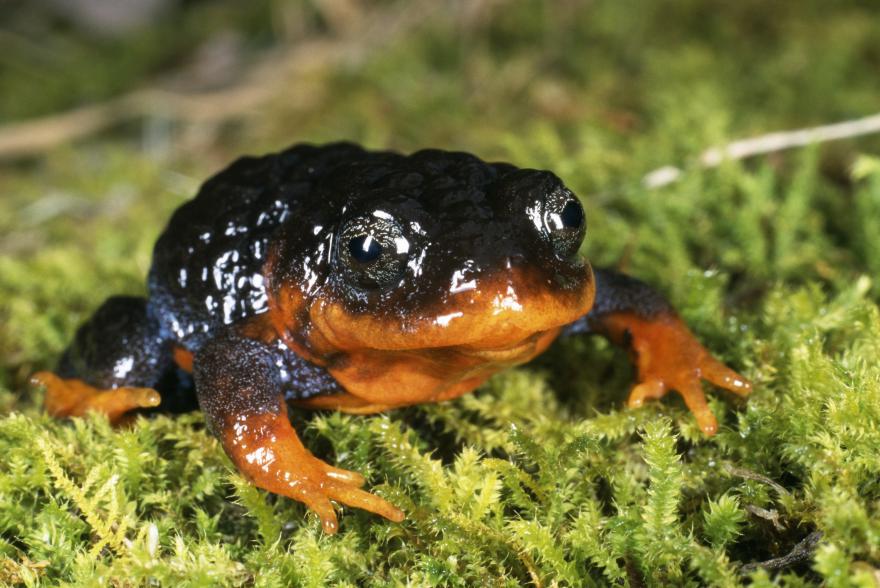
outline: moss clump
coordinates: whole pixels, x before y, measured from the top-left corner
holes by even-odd
[[[875,586],[880,576],[880,296],[880,170],[877,139],[815,148],[709,171],[691,170],[676,184],[653,192],[640,187],[641,175],[659,165],[681,162],[708,145],[754,133],[866,114],[880,87],[876,74],[878,22],[862,3],[807,1],[787,6],[748,0],[731,7],[719,2],[560,4],[534,1],[504,4],[487,18],[446,13],[386,43],[358,64],[302,73],[289,85],[297,100],[279,98],[238,124],[208,129],[143,122],[164,149],[142,149],[138,124],[0,171],[0,585],[296,585],[632,585]],[[337,537],[326,537],[302,505],[255,490],[237,475],[198,414],[140,419],[129,429],[113,430],[99,417],[56,423],[41,413],[39,396],[26,388],[28,374],[52,365],[78,324],[111,293],[142,293],[152,245],[168,216],[217,167],[237,153],[279,148],[293,141],[344,139],[407,150],[428,146],[469,149],[483,156],[556,171],[584,200],[589,225],[586,252],[597,264],[616,264],[664,290],[707,346],[756,383],[747,404],[717,392],[711,401],[722,431],[707,440],[676,397],[631,412],[622,407],[631,372],[625,357],[600,340],[562,340],[536,363],[498,376],[476,393],[450,403],[361,418],[326,413],[295,416],[308,445],[330,462],[364,473],[375,491],[404,508],[409,518],[398,526],[346,508]],[[239,28],[264,43],[284,41],[267,27],[294,8],[273,2]],[[108,51],[90,52],[89,67],[134,67],[100,91],[102,96],[127,88],[144,71]],[[130,38],[140,55],[179,54],[190,43],[156,48],[160,34]],[[747,565],[784,557],[812,536],[817,548],[768,567]],[[0,118],[24,115],[2,91]],[[194,2],[186,16],[197,24],[199,11],[212,9]],[[69,106],[62,98],[33,112]],[[26,84],[26,79],[9,74],[3,84]],[[314,16],[315,35],[327,25]]]

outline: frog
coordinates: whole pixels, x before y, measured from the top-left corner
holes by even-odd
[[[259,488],[302,502],[319,517],[323,531],[331,535],[340,528],[334,503],[374,513],[396,523],[405,519],[404,511],[366,488],[363,475],[328,464],[305,447],[291,422],[289,410],[308,409],[370,414],[418,404],[449,401],[478,388],[497,372],[526,363],[544,352],[556,338],[598,334],[631,351],[638,373],[626,403],[631,408],[678,391],[704,434],[713,436],[719,427],[704,394],[702,380],[746,398],[752,383],[713,356],[697,339],[664,296],[644,282],[610,268],[593,268],[582,252],[588,224],[581,200],[553,172],[482,160],[466,152],[424,149],[407,155],[388,150],[370,150],[348,141],[320,145],[300,143],[274,154],[241,157],[205,182],[192,199],[178,207],[156,242],[147,279],[147,296],[110,296],[78,330],[53,371],[37,372],[32,380],[45,389],[44,408],[59,419],[99,411],[118,424],[145,410],[172,406],[185,390],[192,390],[208,425],[237,471]]]

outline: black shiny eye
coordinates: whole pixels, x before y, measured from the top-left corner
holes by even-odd
[[[543,221],[544,229],[557,255],[564,259],[576,255],[585,236],[586,230],[585,214],[580,203],[568,189],[558,188],[546,195],[543,204]]]
[[[564,207],[560,216],[564,226],[568,228],[579,228],[584,221],[584,214],[582,206],[576,200],[569,200]]]
[[[350,240],[348,245],[349,251],[352,257],[359,262],[364,263],[368,263],[378,259],[382,252],[382,246],[370,235],[363,235]]]
[[[401,227],[392,217],[383,211],[376,211],[371,214],[351,219],[344,224],[339,233],[337,259],[344,279],[350,284],[361,288],[374,289],[389,286],[400,280],[403,274],[409,254],[410,244]]]

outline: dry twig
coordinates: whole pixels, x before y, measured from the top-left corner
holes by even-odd
[[[735,141],[723,146],[710,148],[702,153],[697,160],[696,167],[703,168],[711,168],[716,167],[726,160],[739,160],[759,155],[776,152],[812,144],[862,136],[880,132],[880,113],[863,118],[817,127],[772,133],[748,139]],[[664,187],[679,180],[685,170],[674,166],[664,166],[645,175],[642,180],[642,184],[649,189]]]
[[[808,562],[811,560],[824,534],[819,531],[814,531],[808,535],[792,549],[789,553],[784,556],[761,562],[756,562],[742,565],[740,569],[742,573],[750,573],[760,568],[771,570],[780,570],[790,566]]]

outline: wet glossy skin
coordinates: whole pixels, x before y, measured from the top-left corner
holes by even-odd
[[[58,368],[63,379],[43,374],[49,411],[64,417],[97,408],[117,417],[129,409],[156,404],[145,388],[159,388],[164,400],[174,391],[161,389],[176,366],[193,374],[200,407],[238,469],[260,487],[303,501],[319,515],[328,533],[338,528],[330,499],[400,520],[404,514],[380,498],[359,489],[364,478],[318,461],[303,447],[287,419],[286,404],[367,413],[417,403],[447,400],[472,390],[498,370],[533,359],[561,333],[598,332],[633,348],[641,377],[630,398],[631,406],[678,388],[708,434],[717,428],[700,387],[701,377],[741,394],[748,394],[748,383],[706,353],[660,295],[638,281],[603,269],[594,272],[578,252],[587,228],[580,202],[553,173],[484,162],[468,154],[425,150],[408,156],[337,144],[321,147],[297,146],[277,155],[242,159],[207,182],[195,199],[178,209],[157,243],[149,279],[150,300],[113,298],[82,328]]]
[[[239,163],[208,183],[197,198],[177,211],[156,246],[150,278],[151,295],[167,328],[188,348],[198,347],[219,323],[228,324],[267,311],[269,304],[291,306],[291,298],[303,299],[326,330],[348,331],[352,322],[372,317],[377,328],[344,333],[347,342],[359,336],[366,347],[379,348],[396,338],[398,348],[410,348],[420,338],[435,338],[438,346],[467,342],[474,326],[483,324],[484,315],[507,314],[517,319],[535,312],[519,312],[520,298],[548,293],[561,304],[575,307],[569,323],[590,308],[585,291],[591,278],[587,263],[572,256],[560,260],[546,239],[542,207],[546,193],[556,190],[563,200],[577,200],[550,172],[516,170],[504,164],[488,165],[469,155],[425,151],[406,157],[391,153],[366,152],[353,146],[341,145],[320,151],[302,147],[285,157]],[[346,244],[339,245],[339,232],[359,219],[384,216],[401,228],[395,246],[402,251],[401,272],[383,287],[363,287],[342,260]],[[296,325],[290,330],[299,336],[312,325]],[[477,304],[480,310],[464,313],[456,308]]]
[[[586,314],[594,295],[590,266],[575,254],[580,237],[564,255],[557,254],[544,217],[556,214],[569,202],[579,207],[576,199],[555,176],[546,172],[510,171],[507,166],[489,166],[467,155],[423,152],[406,159],[398,158],[393,171],[364,188],[364,176],[375,177],[375,163],[368,160],[352,165],[318,197],[344,213],[335,218],[320,217],[306,230],[291,226],[270,253],[270,311],[275,329],[298,354],[326,368],[346,391],[370,403],[392,406],[449,398],[468,390],[502,367],[530,359],[546,347],[560,327]],[[361,284],[348,249],[352,235],[362,234],[359,218],[371,226],[377,218],[398,225],[387,246],[399,256],[398,271],[381,286]]]

